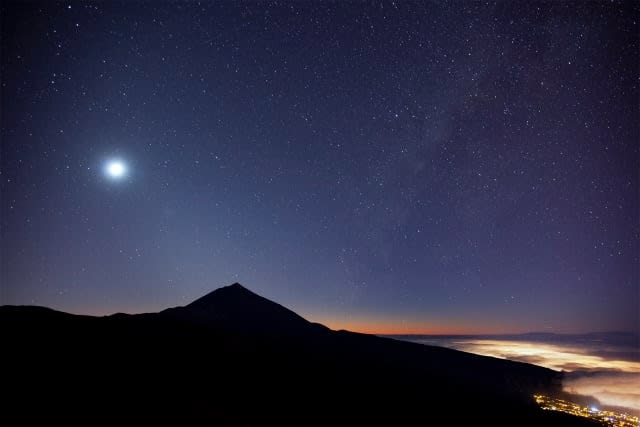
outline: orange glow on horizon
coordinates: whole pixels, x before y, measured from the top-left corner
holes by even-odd
[[[546,329],[535,324],[524,324],[518,325],[499,319],[490,319],[482,317],[471,317],[457,318],[453,316],[443,317],[402,316],[379,314],[370,314],[366,313],[347,315],[343,313],[319,312],[312,309],[308,310],[301,308],[298,312],[307,320],[322,324],[334,330],[345,330],[362,333],[378,335],[504,335],[528,333],[545,330]],[[578,329],[568,328],[561,330],[545,331],[557,333],[584,333]]]
[[[322,324],[334,330],[345,330],[362,333],[378,335],[461,335],[487,333],[494,333],[495,329],[490,327],[480,328],[476,325],[472,326],[454,325],[427,325],[426,322],[407,322],[389,321],[374,319],[341,320],[335,319],[317,319],[310,319],[311,320]]]

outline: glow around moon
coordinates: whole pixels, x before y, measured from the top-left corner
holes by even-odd
[[[106,175],[110,178],[116,180],[121,179],[127,175],[127,168],[124,162],[120,160],[111,160],[106,163],[105,170]]]

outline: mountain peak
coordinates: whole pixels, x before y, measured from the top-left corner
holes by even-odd
[[[225,289],[229,290],[240,291],[244,291],[251,292],[251,291],[239,283],[237,282],[236,282],[232,284],[218,289],[219,290]]]
[[[318,326],[309,322],[292,311],[251,291],[239,283],[235,283],[217,289],[183,307],[168,310],[173,315],[177,315],[204,324],[214,327],[230,328],[248,332],[268,332],[283,335],[299,334],[310,329],[317,330]]]
[[[185,307],[198,308],[206,308],[211,305],[216,306],[222,302],[231,299],[239,303],[244,299],[262,298],[256,294],[240,284],[236,282],[236,283],[216,289],[200,298],[190,303]]]

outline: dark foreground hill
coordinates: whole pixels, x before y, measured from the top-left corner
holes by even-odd
[[[77,316],[40,307],[24,306],[0,306],[2,334],[2,426],[46,421],[50,424],[108,424],[295,425],[400,425],[404,424],[427,425],[591,425],[579,419],[538,409],[531,398],[534,391],[552,394],[560,389],[559,373],[540,367],[346,331],[334,331],[306,320],[289,310],[236,284],[217,290],[188,305],[151,314],[131,315],[118,314],[105,317]]]

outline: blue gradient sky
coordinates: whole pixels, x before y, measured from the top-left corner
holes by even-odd
[[[2,16],[1,303],[36,304],[79,313],[141,312],[184,304],[218,287],[239,281],[252,290],[330,326],[381,332],[480,332],[638,330],[638,169],[638,4],[631,2],[404,3],[234,2],[2,2]],[[128,173],[121,181],[108,178],[103,168],[113,157],[126,162]]]

